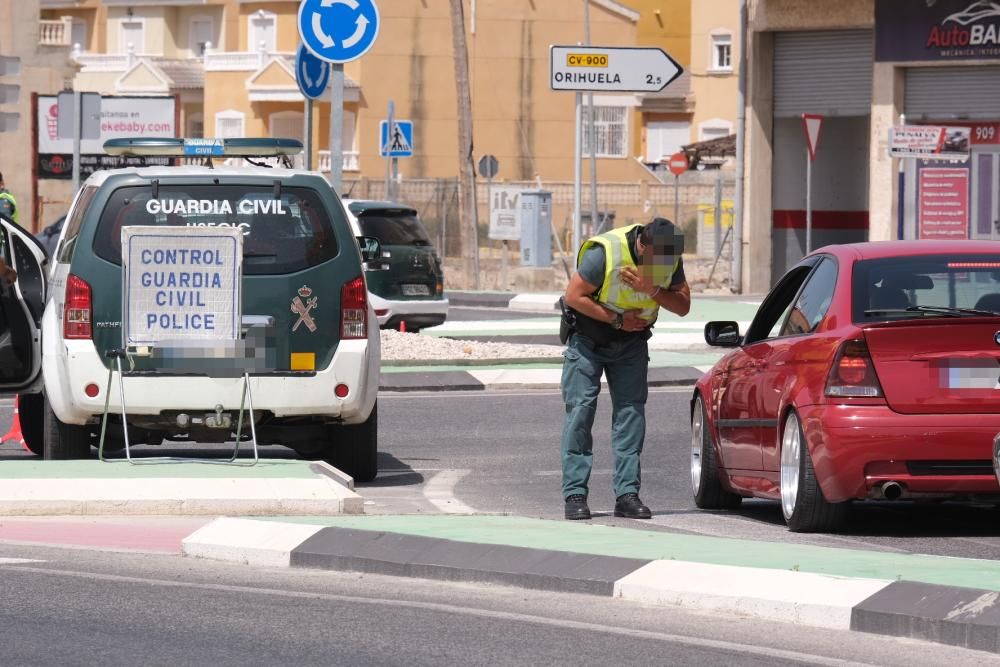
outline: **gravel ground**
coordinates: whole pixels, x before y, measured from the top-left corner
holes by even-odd
[[[533,345],[477,342],[448,339],[414,333],[403,333],[393,330],[381,330],[381,356],[383,360],[446,360],[465,359],[488,360],[560,358],[564,347],[549,345]]]

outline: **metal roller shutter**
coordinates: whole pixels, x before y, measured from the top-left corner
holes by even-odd
[[[911,68],[905,71],[905,85],[904,108],[909,120],[946,120],[960,117],[972,120],[996,120],[1000,113],[1000,67],[992,66],[975,67]]]
[[[829,116],[865,116],[871,113],[871,97],[874,41],[872,32],[868,30],[854,31],[821,31],[776,33],[774,49],[774,117],[797,117],[804,113],[820,113]]]

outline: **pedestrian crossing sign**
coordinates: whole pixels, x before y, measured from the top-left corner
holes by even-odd
[[[408,120],[394,120],[392,132],[388,132],[388,122],[384,120],[380,122],[380,156],[385,157],[413,157],[413,122]]]

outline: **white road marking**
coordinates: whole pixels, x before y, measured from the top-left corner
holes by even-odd
[[[470,470],[464,469],[462,470],[444,470],[431,477],[423,489],[423,495],[429,502],[442,512],[449,514],[475,514],[476,510],[454,497],[454,488],[463,477],[469,474]]]
[[[4,558],[0,557],[0,565],[15,565],[29,563],[44,563],[48,561],[35,559],[17,558]]]
[[[18,570],[50,576],[59,576],[100,581],[231,593],[264,595],[294,599],[396,607],[525,623],[591,633],[622,636],[733,652],[812,664],[836,666],[869,664],[794,651],[721,640],[693,637],[671,633],[614,627],[608,625],[511,612],[483,609],[455,604],[376,598],[315,592],[305,592],[231,585],[166,580],[119,575],[73,572],[48,568],[29,567]]]

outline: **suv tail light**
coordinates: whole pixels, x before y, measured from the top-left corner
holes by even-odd
[[[862,340],[849,340],[842,343],[836,355],[828,377],[825,393],[831,397],[854,397],[879,398],[883,395],[866,342]]]
[[[91,288],[87,282],[74,275],[70,274],[67,279],[65,294],[64,313],[64,331],[63,335],[65,339],[92,339],[92,295]]]
[[[363,276],[359,276],[353,280],[343,285],[341,292],[341,339],[363,339],[367,337],[367,291]]]

